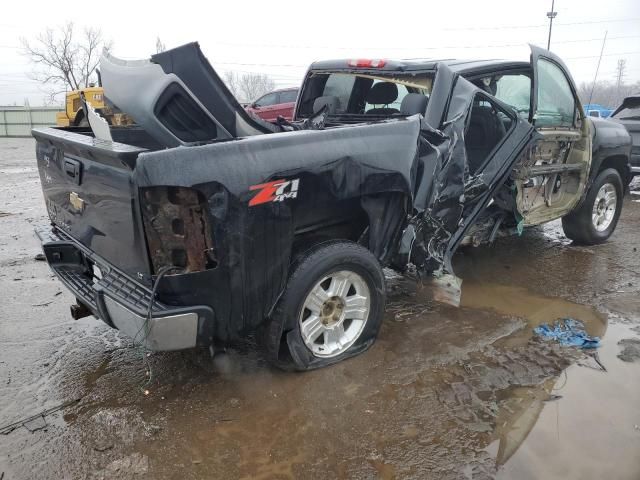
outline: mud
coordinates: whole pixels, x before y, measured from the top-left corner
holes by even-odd
[[[640,361],[640,339],[633,338],[631,339],[624,339],[617,343],[622,347],[622,350],[618,356],[622,361],[629,362]]]
[[[427,479],[640,478],[640,362],[620,359],[640,342],[640,257],[637,253],[640,205],[628,196],[617,232],[608,243],[595,247],[575,247],[564,237],[558,221],[527,232],[521,237],[501,239],[492,247],[463,249],[455,258],[456,270],[463,279],[461,308],[436,305],[409,279],[389,275],[389,304],[378,342],[366,354],[330,368],[303,374],[282,373],[267,366],[251,338],[211,357],[207,350],[146,355],[126,338],[92,318],[72,321],[67,312],[73,298],[34,257],[39,252],[32,225],[46,221],[35,168],[33,141],[23,139],[0,140],[0,235],[0,416],[0,426],[77,398],[79,403],[45,417],[46,425],[32,433],[24,427],[0,438],[0,471],[6,479],[82,478],[189,479],[212,478]],[[532,327],[563,317],[582,319],[589,334],[603,337],[596,357],[532,337]]]

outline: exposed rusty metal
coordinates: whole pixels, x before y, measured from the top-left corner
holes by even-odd
[[[210,223],[205,211],[206,202],[195,190],[179,187],[155,187],[145,189],[142,210],[150,256],[156,273],[161,267],[172,266],[180,267],[184,273],[201,271],[215,267],[216,263]]]

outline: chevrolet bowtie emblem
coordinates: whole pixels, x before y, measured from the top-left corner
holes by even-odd
[[[81,212],[84,210],[85,203],[83,199],[75,192],[71,192],[69,195],[69,201],[71,205],[76,211]]]

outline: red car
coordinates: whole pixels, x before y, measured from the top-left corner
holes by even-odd
[[[292,120],[298,92],[298,88],[290,88],[288,89],[282,89],[269,92],[245,107],[247,111],[269,122],[275,122],[278,116],[281,116],[288,120]]]

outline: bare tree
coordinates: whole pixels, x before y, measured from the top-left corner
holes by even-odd
[[[159,36],[158,36],[156,40],[156,53],[160,53],[165,51],[166,50],[166,46],[165,45],[161,40]]]
[[[32,42],[21,37],[22,53],[36,66],[30,77],[50,86],[50,94],[52,98],[68,89],[75,90],[88,86],[91,78],[97,68],[102,49],[110,49],[113,43],[104,41],[101,30],[93,28],[86,28],[80,34],[75,31],[73,23],[70,22],[55,29],[47,29]]]
[[[224,79],[228,87],[237,99],[242,102],[247,102],[255,100],[265,93],[275,89],[275,82],[267,74],[249,73],[238,75],[236,72],[228,71],[224,73]]]
[[[275,86],[275,82],[270,77],[265,74],[248,73],[241,76],[240,81],[240,89],[244,97],[248,101],[253,101],[258,99],[259,97],[268,92],[274,90]]]
[[[225,82],[227,86],[231,92],[239,101],[244,101],[240,97],[239,79],[239,75],[235,72],[231,71],[225,71],[223,77]]]
[[[591,94],[593,82],[584,82],[579,85],[578,90],[578,94],[583,105],[588,103],[591,96],[591,104],[599,104],[606,107],[613,108],[617,106],[627,97],[640,91],[640,81],[633,84],[620,83],[619,84],[603,80],[596,82],[592,96]]]

